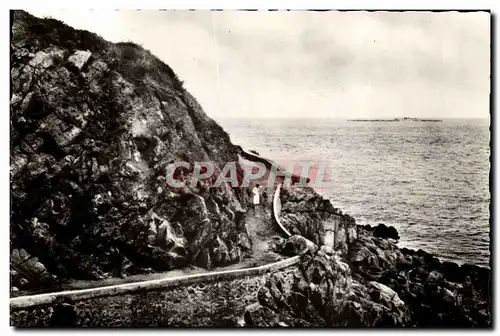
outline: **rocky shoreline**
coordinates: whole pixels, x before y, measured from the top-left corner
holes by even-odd
[[[462,265],[446,261],[441,262],[438,258],[422,250],[416,251],[396,246],[400,235],[395,228],[381,224],[373,227],[369,225],[356,225],[353,218],[343,213],[310,188],[294,188],[282,191],[282,210],[283,222],[288,223],[288,229],[295,235],[287,239],[275,239],[273,243],[277,252],[287,255],[302,255],[300,271],[295,272],[293,277],[269,277],[265,286],[260,289],[258,303],[247,311],[249,325],[277,326],[283,323],[290,326],[347,327],[438,327],[453,328],[466,327],[489,328],[492,323],[491,271],[486,268],[468,264]],[[328,227],[336,227],[333,247],[325,245],[325,232]]]
[[[399,249],[393,237],[397,230],[383,225],[375,227],[357,225],[358,237],[348,258],[344,259],[335,251],[325,246],[320,247],[301,236],[294,236],[276,245],[283,252],[302,254],[303,261],[301,271],[294,274],[293,278],[287,279],[272,275],[258,293],[259,303],[247,310],[246,320],[250,326],[278,326],[283,323],[289,326],[384,327],[404,327],[491,328],[491,273],[489,269],[471,265],[460,265],[450,262],[440,262],[438,258],[421,250]]]
[[[145,327],[338,327],[354,328],[375,327],[491,328],[491,302],[489,290],[490,271],[480,267],[443,262],[425,252],[398,248],[392,238],[373,235],[374,228],[359,226],[354,255],[347,260],[331,248],[324,245],[320,247],[302,236],[294,235],[288,239],[275,237],[273,241],[274,249],[287,257],[297,255],[301,256],[301,262],[293,267],[261,276],[175,288],[162,292],[151,291],[128,295],[61,303],[52,307],[41,307],[11,312],[11,325],[38,327],[57,326],[62,315],[71,317],[71,324],[63,320],[65,326],[112,327],[140,326]]]
[[[244,292],[245,302],[235,303],[238,308],[235,312],[216,313],[213,309],[203,313],[203,319],[197,319],[192,307],[183,305],[182,295],[191,295],[180,287],[171,297],[168,290],[160,303],[155,303],[155,294],[140,293],[127,299],[134,305],[140,303],[141,307],[131,306],[125,310],[140,311],[142,315],[134,316],[136,323],[149,327],[160,326],[221,326],[215,323],[223,320],[225,326],[268,327],[399,327],[492,328],[491,273],[489,269],[468,264],[462,265],[446,261],[442,262],[434,256],[421,250],[416,251],[396,246],[399,235],[395,228],[380,224],[375,227],[356,225],[353,219],[334,207],[311,188],[282,189],[282,214],[288,229],[294,234],[289,238],[275,236],[270,238],[269,243],[273,251],[286,257],[299,255],[302,261],[292,269],[274,272],[253,283],[253,293],[239,288],[239,293]],[[92,316],[92,304],[84,302],[74,302],[56,306],[57,310],[64,306],[74,317],[74,326],[88,325],[82,320]],[[31,313],[24,311],[12,315],[16,322],[21,316],[44,315],[39,321],[43,326],[53,325],[54,311],[52,307],[48,310],[39,307]],[[325,226],[338,225],[333,246],[326,246],[324,240]],[[105,322],[117,326],[128,326],[126,321],[101,321],[97,319],[91,325],[98,326]],[[207,296],[200,294],[198,300],[208,307],[215,296]],[[121,302],[121,298],[102,298],[98,302]],[[217,298],[218,306],[223,307],[228,302],[225,297]],[[236,289],[231,287],[224,295],[233,296]],[[170,317],[151,319],[152,314]],[[151,301],[144,299],[137,300],[135,297],[149,297]],[[114,304],[116,309],[120,309],[120,304]],[[178,316],[182,310],[186,316]],[[113,312],[112,316],[119,316],[118,312]],[[301,216],[299,221],[293,214]],[[147,325],[145,321],[155,321]]]

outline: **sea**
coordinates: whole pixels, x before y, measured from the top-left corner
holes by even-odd
[[[429,252],[444,260],[490,267],[490,119],[445,119],[440,122],[421,122],[411,121],[389,122],[368,122],[333,119],[221,119],[217,121],[229,134],[233,143],[280,163],[301,160],[326,162],[332,175],[330,187],[317,190],[336,207],[355,218],[357,224],[376,225],[380,223],[394,226],[400,234],[399,246]]]

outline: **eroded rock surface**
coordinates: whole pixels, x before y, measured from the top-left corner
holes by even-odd
[[[292,187],[290,188],[282,188],[280,196],[281,202],[280,218],[282,223],[291,234],[301,235],[318,245],[322,245],[326,244],[339,251],[345,256],[349,254],[351,246],[357,237],[356,225],[354,219],[348,215],[344,214],[338,209],[334,207],[329,200],[325,199],[309,187]],[[325,237],[332,236],[330,243]]]
[[[249,323],[273,326],[287,325],[308,326],[387,327],[491,327],[491,274],[488,269],[470,265],[459,265],[448,262],[441,262],[435,257],[421,250],[417,251],[397,247],[393,240],[373,236],[373,228],[359,226],[356,241],[349,259],[344,258],[342,252],[323,245],[318,248],[314,243],[301,236],[293,236],[288,239],[275,240],[274,247],[286,255],[301,255],[301,262],[292,276],[270,275],[258,293],[258,303],[250,307],[247,312]]]
[[[236,162],[238,150],[230,143],[228,135],[214,121],[207,117],[197,102],[184,88],[172,69],[144,49],[132,43],[109,43],[93,33],[76,30],[52,19],[39,19],[21,11],[15,11],[13,19],[12,57],[11,136],[10,152],[12,249],[23,249],[45,266],[47,271],[57,276],[84,279],[96,279],[119,274],[126,259],[138,269],[167,270],[193,264],[209,268],[238,262],[249,254],[248,239],[243,223],[245,211],[231,186],[226,183],[212,189],[215,178],[203,184],[174,188],[166,183],[167,168],[174,162],[213,162],[218,172],[227,161]],[[193,169],[178,172],[188,179]]]
[[[283,275],[278,273],[268,276],[264,286],[259,289],[258,296],[258,304],[249,308],[246,313],[250,318],[244,318],[251,325],[259,325],[280,326],[280,323],[290,326],[315,326],[354,327],[373,327],[406,326],[410,325],[410,314],[405,304],[392,289],[380,283],[359,281],[353,277],[350,267],[339,254],[324,246],[319,249],[313,248],[302,254],[302,262],[292,275]],[[304,245],[313,247],[314,243],[310,242]],[[295,237],[290,243],[294,245]],[[269,316],[266,320],[263,316]]]
[[[491,325],[491,274],[488,269],[468,264],[460,266],[454,263],[442,262],[434,256],[421,250],[415,251],[405,248],[399,249],[391,239],[386,239],[373,236],[377,229],[359,227],[359,239],[355,245],[355,256],[351,260],[354,272],[361,278],[382,283],[394,290],[410,309],[413,323],[419,326],[471,326],[482,327]]]

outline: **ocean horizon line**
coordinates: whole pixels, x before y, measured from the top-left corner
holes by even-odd
[[[361,120],[387,120],[389,121],[398,118],[403,118],[401,117],[355,117],[351,118],[331,117],[232,117],[212,116],[210,117],[219,120],[336,120],[340,121]],[[423,120],[437,120],[435,119],[444,120],[490,120],[491,117],[428,117],[410,117]]]

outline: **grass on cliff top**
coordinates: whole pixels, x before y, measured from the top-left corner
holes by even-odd
[[[128,42],[119,42],[114,45],[114,49],[116,52],[114,59],[118,61],[117,65],[121,73],[132,81],[136,85],[140,86],[150,84],[144,80],[148,77],[160,84],[164,84],[169,83],[172,87],[181,91],[183,90],[183,83],[172,69],[172,68],[153,55],[151,52],[140,45],[130,41]]]
[[[89,50],[92,52],[99,52],[104,50],[109,46],[110,42],[108,42],[96,34],[85,30],[78,30],[71,27],[59,20],[51,18],[38,18],[24,11],[19,10],[11,11],[12,44],[23,44],[34,52],[54,46],[66,48],[72,51],[79,49],[84,50]]]
[[[77,50],[88,50],[92,52],[94,58],[102,58],[108,65],[110,69],[118,71],[126,78],[139,87],[146,85],[145,80],[147,75],[161,85],[169,84],[177,90],[183,90],[183,83],[172,68],[153,55],[150,51],[133,42],[120,42],[115,44],[107,41],[97,34],[84,30],[75,29],[56,19],[50,18],[38,18],[24,11],[16,10],[11,12],[12,45],[24,47],[34,53],[52,47],[65,48],[71,53]]]

